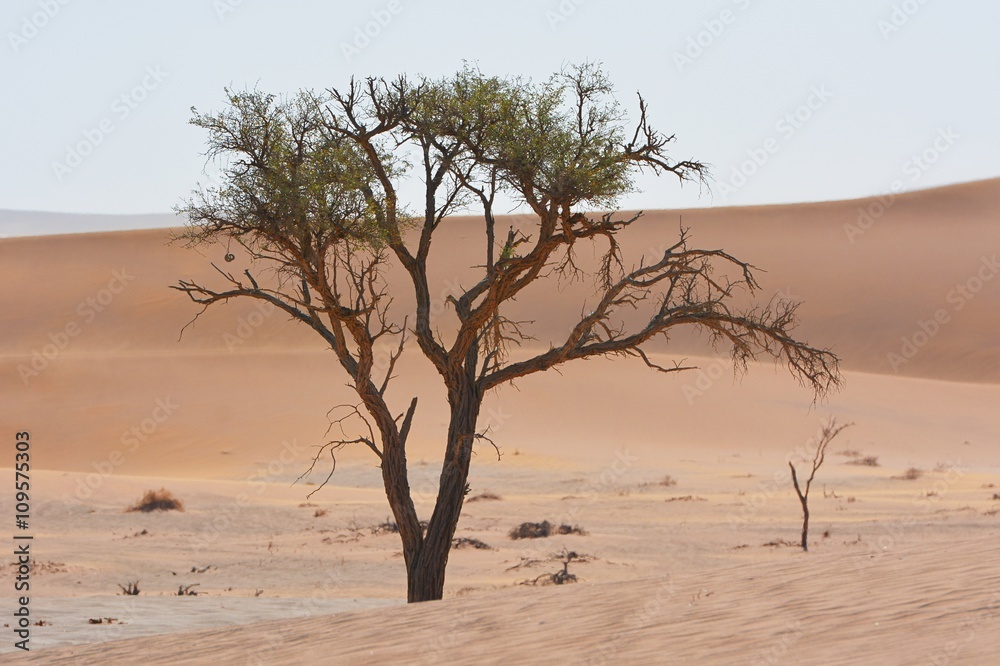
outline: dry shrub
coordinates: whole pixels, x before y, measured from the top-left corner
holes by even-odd
[[[799,547],[801,544],[782,539],[778,539],[762,544],[763,547]]]
[[[199,592],[193,589],[193,588],[201,584],[197,584],[185,585],[179,585],[178,590],[176,594],[178,596],[198,596]]]
[[[140,512],[167,511],[171,510],[184,511],[183,503],[172,495],[172,493],[164,488],[157,491],[153,490],[148,490],[139,502],[127,509],[127,512]]]
[[[492,492],[487,491],[473,497],[467,499],[466,502],[491,501],[497,501],[502,500],[501,496]]]
[[[638,488],[663,487],[673,487],[677,485],[677,480],[668,474],[658,481],[640,483]],[[620,496],[622,494],[620,490],[619,492]],[[742,474],[740,478],[744,478]]]
[[[399,528],[396,522],[387,519],[386,521],[378,525],[371,527],[371,533],[375,535],[386,533],[394,534],[399,532]]]
[[[467,549],[469,548],[485,550],[495,550],[493,547],[480,540],[473,538],[461,537],[453,540],[452,547],[455,549]]]
[[[553,584],[560,585],[570,583],[574,583],[578,581],[577,575],[568,572],[568,567],[571,562],[576,561],[586,562],[594,559],[589,556],[579,554],[574,551],[568,551],[564,548],[563,553],[553,556],[553,559],[560,560],[563,564],[562,570],[551,574],[543,574],[535,578],[522,581],[518,584],[525,585],[546,585]]]
[[[906,480],[916,480],[922,477],[924,473],[920,468],[911,467],[906,470],[901,475],[892,477],[893,479]]]
[[[567,524],[563,524],[556,526],[546,521],[538,523],[526,522],[512,529],[509,533],[510,539],[545,538],[555,534],[562,535],[572,534],[587,535],[586,531],[578,526],[572,526]]]
[[[399,534],[399,525],[394,521],[388,518],[383,523],[371,527],[370,530],[371,534],[375,535],[386,534]],[[428,521],[419,521],[419,525],[423,533],[427,531]]]
[[[552,532],[552,526],[547,520],[540,523],[525,522],[518,526],[512,529],[509,533],[510,538],[514,540],[532,538],[544,538],[550,536]]]
[[[562,524],[557,528],[557,533],[561,535],[574,534],[584,536],[588,535],[586,531],[580,527],[575,525]]]
[[[329,512],[325,509],[321,508],[314,510],[314,517],[318,518],[326,516]]]
[[[555,584],[559,585],[578,582],[577,576],[567,571],[558,571],[560,572],[543,574],[533,579],[521,581],[518,585],[530,585],[534,586]]]
[[[875,467],[879,467],[878,456],[868,456],[860,457],[860,456],[856,458],[847,462],[847,464],[863,466]]]

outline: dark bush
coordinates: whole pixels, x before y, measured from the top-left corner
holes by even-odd
[[[171,510],[184,511],[184,507],[182,502],[174,497],[170,492],[163,488],[158,491],[152,490],[147,491],[139,502],[126,510],[129,512],[140,512],[167,511]]]

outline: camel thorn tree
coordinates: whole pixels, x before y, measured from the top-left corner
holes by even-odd
[[[800,485],[796,469],[792,461],[788,461],[792,477],[793,485],[800,502],[803,513],[803,524],[801,538],[801,546],[804,551],[808,552],[808,533],[809,517],[808,498],[812,482],[818,470],[825,461],[826,450],[831,441],[845,428],[850,427],[854,423],[838,424],[836,418],[832,418],[822,428],[818,438],[809,476],[805,481],[804,490]]]
[[[204,308],[238,297],[266,301],[324,338],[358,395],[359,433],[327,444],[329,453],[350,443],[365,445],[379,460],[386,495],[399,529],[411,602],[442,598],[449,551],[465,497],[473,444],[487,436],[477,428],[484,396],[514,380],[590,357],[632,356],[658,371],[673,373],[687,368],[659,365],[648,356],[648,344],[679,327],[699,328],[729,350],[740,372],[762,354],[784,364],[819,397],[840,383],[837,357],[793,338],[796,304],[778,301],[740,311],[733,303],[736,292],[757,290],[752,266],[722,251],[691,248],[687,231],[661,252],[625,266],[618,236],[624,229],[647,222],[641,214],[619,215],[617,201],[634,190],[633,177],[640,171],[674,175],[681,181],[705,182],[705,164],[670,158],[668,148],[675,138],[652,128],[642,96],[631,130],[601,68],[589,63],[560,72],[542,83],[487,76],[468,66],[449,77],[351,80],[346,88],[282,98],[257,91],[228,92],[228,107],[215,113],[194,113],[192,123],[208,132],[208,156],[221,162],[220,186],[196,190],[177,210],[190,219],[183,236],[189,243],[236,242],[251,255],[251,268],[236,274],[217,268],[221,287],[184,279],[174,286]],[[396,364],[411,340],[437,371],[446,390],[450,414],[435,507],[423,530],[415,508],[407,475],[406,446],[417,405],[416,396],[388,396]],[[559,278],[593,278],[595,295],[545,352],[531,355],[520,345],[531,337],[530,323],[514,320],[509,305],[528,288],[556,290]],[[480,218],[481,254],[468,260],[477,277],[447,298],[446,311],[432,324],[428,268],[442,257],[431,250],[446,218],[472,210]],[[500,230],[496,210],[514,205],[530,212],[528,231]],[[600,265],[588,274],[575,260],[579,247],[600,249]],[[421,194],[409,203],[400,198],[405,179],[420,182]],[[408,277],[389,285],[385,268],[392,261]],[[376,363],[376,347],[393,348],[387,363]],[[409,292],[414,305],[404,313],[396,296]],[[265,269],[274,269],[269,282],[260,278]]]

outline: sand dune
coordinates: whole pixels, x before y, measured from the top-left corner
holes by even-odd
[[[764,300],[778,293],[803,302],[801,336],[839,351],[848,370],[961,381],[1000,382],[1000,343],[993,333],[1000,297],[993,254],[1000,241],[996,212],[1000,202],[1000,179],[900,195],[893,200],[873,199],[813,204],[648,212],[649,221],[626,235],[628,256],[649,255],[675,241],[680,221],[691,230],[693,246],[725,249],[759,267]],[[30,354],[51,341],[46,338],[75,322],[80,329],[67,353],[166,350],[179,354],[198,349],[320,348],[308,331],[286,325],[282,317],[255,316],[253,304],[234,303],[203,318],[177,343],[179,331],[198,310],[180,294],[166,289],[180,278],[213,279],[209,261],[238,272],[246,267],[242,259],[231,266],[222,262],[223,247],[193,251],[168,243],[167,231],[146,231],[6,239],[0,244],[0,273],[8,287],[4,294],[5,356]],[[433,251],[439,256],[431,290],[442,302],[479,256],[478,233],[469,220],[455,219]],[[589,293],[586,284],[557,294],[549,283],[531,291],[522,306],[528,313],[544,307],[551,325],[538,329],[540,345],[564,331],[565,317],[576,316]],[[920,323],[931,321],[943,309],[949,320],[909,358],[894,367],[888,354],[901,352],[904,337],[922,342]],[[247,340],[241,318],[251,318]],[[687,353],[693,348],[683,339],[679,351]],[[521,226],[527,219],[514,216],[509,222]]]
[[[31,430],[36,571],[33,580],[33,657],[46,663],[310,663],[335,654],[342,663],[990,663],[997,648],[1000,578],[990,556],[998,535],[1000,422],[1000,285],[992,259],[1000,243],[1000,179],[879,199],[784,206],[649,212],[651,223],[628,232],[626,257],[657,251],[675,241],[681,216],[696,246],[724,249],[760,267],[761,299],[780,294],[803,302],[799,335],[842,356],[845,389],[819,405],[781,369],[762,363],[737,382],[728,363],[691,336],[680,335],[654,351],[662,362],[687,358],[701,370],[662,377],[638,362],[595,360],[531,378],[489,397],[483,420],[504,453],[499,462],[490,446],[478,451],[470,480],[473,495],[489,490],[504,499],[467,504],[458,532],[494,548],[453,552],[444,603],[402,607],[403,572],[397,536],[373,531],[389,513],[371,453],[345,450],[329,485],[310,497],[331,469],[326,461],[294,485],[325,438],[330,408],[353,400],[340,369],[315,335],[247,302],[214,307],[178,336],[199,309],[169,286],[181,278],[212,279],[211,263],[241,271],[245,260],[222,263],[223,247],[194,251],[168,244],[168,229],[0,239],[2,387],[8,431]],[[389,400],[401,411],[413,395],[422,396],[408,455],[418,513],[431,511],[446,416],[439,381],[413,349],[402,360]],[[842,435],[814,487],[814,544],[808,556],[785,544],[797,540],[800,517],[785,459],[805,447],[829,414],[856,424]],[[538,346],[557,338],[591,295],[586,284],[571,284],[558,291],[534,289],[516,304],[521,317],[535,319]],[[442,259],[432,278],[439,305],[475,264],[477,231],[469,220],[455,220],[434,250]],[[581,525],[588,533],[527,543],[506,534],[519,521],[545,519]],[[123,512],[146,489],[162,485],[186,502],[185,513],[141,514]],[[583,582],[561,589],[517,585],[557,569],[563,548],[589,556],[568,566]],[[144,589],[135,604],[116,594],[120,583],[138,578]],[[1,598],[10,604],[11,557],[4,555]],[[203,596],[179,598],[177,587],[196,583]],[[878,467],[847,464],[856,455],[877,456]],[[0,513],[13,514],[12,494],[0,493]],[[89,617],[117,617],[114,626],[88,625]],[[909,467],[921,470],[912,481],[899,479]]]

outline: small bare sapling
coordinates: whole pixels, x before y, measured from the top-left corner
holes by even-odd
[[[812,468],[803,490],[800,485],[796,469],[792,461],[788,462],[791,471],[794,487],[802,507],[803,515],[803,524],[801,540],[802,551],[808,551],[808,544],[807,540],[809,519],[808,498],[811,485],[817,471],[822,465],[825,460],[826,450],[831,441],[844,429],[854,424],[838,424],[834,417],[828,423],[823,426],[812,462]]]

